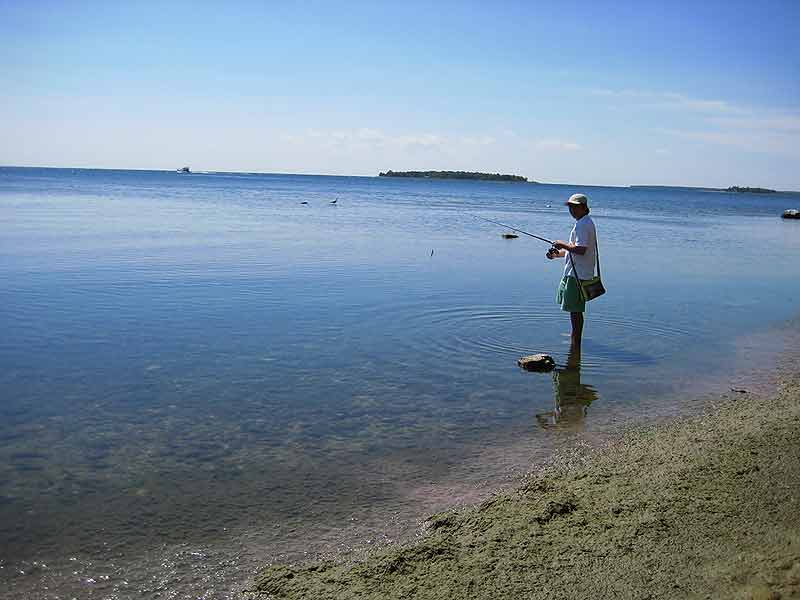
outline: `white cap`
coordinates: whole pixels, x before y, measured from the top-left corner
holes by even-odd
[[[583,194],[573,194],[566,203],[567,204],[580,205],[584,206],[588,208],[588,197]]]

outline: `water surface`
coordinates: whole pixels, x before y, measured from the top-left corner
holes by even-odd
[[[405,179],[0,168],[0,566],[0,597],[145,598],[166,586],[208,598],[222,597],[261,560],[302,557],[305,550],[334,549],[346,538],[363,543],[394,536],[425,511],[474,497],[581,435],[614,431],[620,423],[685,412],[686,398],[728,388],[731,374],[746,363],[741,340],[748,339],[748,356],[776,351],[768,333],[795,316],[800,281],[795,275],[800,240],[797,223],[778,218],[799,196]],[[590,305],[581,362],[568,364],[568,318],[553,302],[562,265],[543,259],[547,245],[526,238],[502,240],[502,230],[472,215],[505,221],[548,238],[567,238],[572,222],[562,201],[577,190],[590,195],[608,294]],[[519,355],[543,350],[560,362],[555,375],[529,374],[515,367]]]

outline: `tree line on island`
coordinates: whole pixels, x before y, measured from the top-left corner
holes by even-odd
[[[724,190],[729,192],[748,193],[776,193],[776,190],[766,188],[754,187],[750,187],[732,186]]]
[[[494,173],[459,171],[389,171],[379,173],[379,177],[416,178],[447,179],[493,181],[516,182],[528,182],[528,178],[518,175]],[[754,187],[732,186],[725,189],[719,188],[686,188],[671,186],[632,185],[631,188],[656,189],[664,188],[669,189],[694,189],[712,191],[724,191],[738,193],[776,193],[776,190],[766,188]],[[529,183],[538,183],[534,180]]]
[[[517,175],[494,173],[489,173],[458,171],[407,171],[403,172],[388,170],[389,171],[379,173],[379,177],[396,177],[419,178],[450,179],[493,181],[528,182],[528,178]]]

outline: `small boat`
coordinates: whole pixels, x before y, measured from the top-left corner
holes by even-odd
[[[188,166],[186,166],[180,169],[177,169],[177,173],[184,174],[190,174],[191,172]]]

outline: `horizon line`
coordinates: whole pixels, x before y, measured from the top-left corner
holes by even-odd
[[[504,181],[487,181],[483,183],[518,184],[547,185],[604,188],[618,188],[649,187],[687,189],[717,191],[727,191],[727,189],[711,186],[678,185],[674,184],[598,184],[549,182],[536,180],[529,180],[524,182]],[[195,175],[210,174],[268,175],[291,176],[308,176],[352,178],[361,178],[380,179],[379,175],[351,175],[319,173],[303,173],[246,171],[203,170],[188,172]],[[24,165],[4,165],[0,164],[0,168],[71,170],[116,171],[130,171],[168,173],[177,173],[181,169],[129,168],[97,167]],[[800,190],[776,190],[775,193],[800,194]],[[741,186],[737,184],[729,187],[751,187],[756,188],[762,186]],[[431,179],[438,181],[448,181],[445,179]],[[408,179],[429,179],[427,178],[404,178]]]

